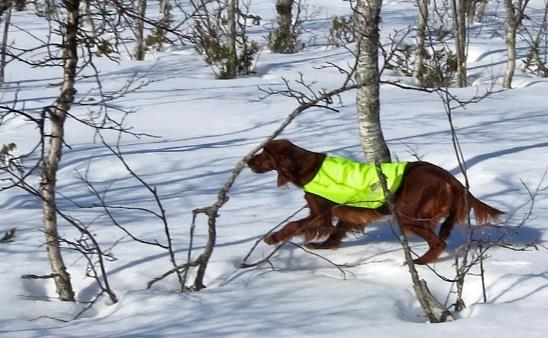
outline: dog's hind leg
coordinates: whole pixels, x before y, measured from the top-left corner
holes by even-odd
[[[451,212],[446,218],[444,222],[442,223],[440,227],[439,236],[442,241],[446,241],[448,238],[453,228],[456,221],[456,217],[455,213]]]
[[[446,243],[439,237],[430,229],[430,225],[424,224],[405,224],[404,229],[422,238],[427,242],[429,246],[429,250],[424,254],[420,257],[412,261],[416,264],[421,265],[428,264],[436,260],[446,248]]]

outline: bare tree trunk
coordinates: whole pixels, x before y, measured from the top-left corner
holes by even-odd
[[[479,22],[477,23],[483,22],[483,19],[485,11],[485,7],[487,3],[488,0],[469,0],[467,3],[467,11],[468,23],[471,24],[475,22]]]
[[[11,10],[12,12],[11,5],[6,11],[5,17],[4,28],[2,39],[2,43],[0,49],[0,86],[4,85],[5,77],[6,55],[7,43],[9,31],[9,27],[11,22]]]
[[[135,59],[140,61],[144,60],[145,53],[144,32],[144,22],[143,18],[145,17],[146,11],[146,7],[147,5],[146,0],[138,0],[136,4],[137,5],[135,11],[138,16],[135,20],[134,30],[136,46],[134,51],[134,55]]]
[[[516,40],[517,30],[522,21],[523,13],[528,2],[528,0],[519,0],[514,4],[512,0],[504,0],[507,16],[507,21],[505,38],[507,53],[507,63],[502,85],[505,88],[511,88],[516,64]]]
[[[429,17],[428,6],[429,0],[417,0],[419,11],[418,15],[417,28],[416,42],[417,48],[416,47],[415,68],[415,77],[419,82],[422,87],[423,84],[423,80],[425,69],[424,62],[426,54],[425,42],[427,26],[428,18]]]
[[[91,14],[90,2],[93,0],[86,0],[84,1],[83,14],[83,21],[87,22],[90,28],[90,32],[92,36],[96,35],[96,28],[95,23]]]
[[[58,293],[60,299],[66,301],[74,301],[74,294],[69,276],[62,258],[59,240],[56,207],[56,179],[59,163],[61,159],[64,140],[64,123],[74,98],[75,91],[74,87],[77,68],[78,57],[77,53],[78,39],[77,35],[79,26],[79,10],[80,0],[64,0],[62,4],[66,7],[67,15],[63,47],[64,73],[60,94],[54,107],[50,107],[50,120],[51,124],[50,143],[42,167],[41,193],[43,200],[44,225],[48,255]]]
[[[467,39],[466,26],[466,11],[465,0],[453,0],[451,1],[453,13],[453,27],[455,39],[455,43],[457,66],[457,87],[463,87],[467,86],[467,71],[466,67],[467,63],[466,56]]]
[[[508,22],[506,28],[505,40],[506,44],[507,54],[507,61],[502,86],[509,89],[512,87],[512,82],[514,74],[516,62],[516,43],[517,25],[509,22],[513,20],[508,17],[507,20]]]
[[[227,16],[228,36],[227,36],[229,52],[229,59],[226,64],[225,78],[235,78],[237,74],[238,61],[237,46],[237,31],[236,27],[237,7],[237,0],[227,0]]]
[[[357,96],[357,105],[359,129],[361,140],[361,146],[369,162],[390,162],[390,154],[383,135],[380,123],[380,87],[379,83],[380,77],[378,63],[378,54],[379,32],[380,12],[382,5],[382,0],[358,0],[354,14],[355,26],[355,33],[357,41],[357,49],[358,59],[355,79],[358,85]]]

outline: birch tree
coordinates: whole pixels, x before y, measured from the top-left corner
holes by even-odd
[[[457,87],[465,87],[467,84],[467,54],[466,50],[467,46],[467,38],[466,15],[466,0],[451,0],[451,5],[453,13],[453,29],[455,42],[457,69]]]
[[[66,301],[74,301],[75,297],[71,282],[71,278],[63,259],[62,248],[70,247],[89,256],[98,256],[100,261],[106,256],[85,225],[60,209],[57,204],[57,197],[58,172],[65,145],[69,143],[65,138],[65,122],[70,116],[75,122],[99,130],[119,131],[135,135],[127,130],[119,120],[109,115],[109,111],[116,110],[124,111],[107,103],[124,96],[131,91],[140,88],[141,84],[134,83],[135,79],[131,79],[118,91],[111,92],[107,95],[102,90],[100,71],[94,61],[100,55],[116,60],[118,35],[125,28],[120,26],[100,27],[101,35],[96,35],[83,27],[81,11],[85,13],[82,0],[63,0],[46,4],[56,9],[44,17],[50,28],[47,42],[35,37],[31,31],[26,33],[37,45],[27,49],[23,49],[16,45],[8,47],[6,55],[27,65],[31,68],[42,67],[55,67],[63,70],[59,84],[60,92],[53,102],[39,110],[26,110],[24,106],[17,102],[17,93],[13,97],[12,107],[4,106],[0,107],[0,120],[12,116],[21,116],[29,123],[34,125],[37,132],[37,144],[28,151],[11,160],[5,165],[0,165],[0,191],[18,187],[39,198],[42,204],[43,230],[51,274],[44,276],[27,275],[31,278],[50,278],[54,280],[59,299]],[[98,1],[88,8],[95,8],[96,12],[87,11],[88,19],[93,14],[97,22],[130,22],[129,18],[121,17],[126,13],[131,13],[128,7],[118,11],[102,11],[104,3]],[[96,87],[75,100],[77,75],[89,78],[86,68],[95,74]],[[78,240],[72,241],[60,233],[58,218],[74,227],[92,245],[83,247]],[[100,263],[102,272],[94,274],[98,283],[104,283],[101,290],[109,295],[113,303],[117,300],[107,281],[104,264]],[[69,112],[74,105],[85,106],[94,106],[99,109],[90,109],[90,117],[82,118]],[[31,176],[40,173],[39,185],[35,184]],[[28,160],[24,165],[14,165],[14,161],[22,163],[23,159]],[[103,43],[108,44],[108,52],[104,51]],[[4,153],[9,154],[11,148],[9,144]],[[94,96],[93,102],[87,99]]]
[[[415,70],[415,75],[422,87],[423,83],[423,78],[425,71],[425,67],[424,63],[426,55],[427,54],[425,44],[427,27],[428,15],[429,17],[428,6],[429,0],[417,0],[419,10],[417,22],[416,45]]]
[[[237,0],[227,0],[227,13],[226,17],[228,30],[227,39],[228,45],[228,60],[226,66],[226,77],[230,79],[236,77],[238,69],[238,64],[237,41],[237,32],[236,28],[237,14]]]
[[[529,0],[518,0],[514,2],[513,0],[504,0],[504,4],[506,11],[506,25],[505,40],[507,52],[507,63],[502,85],[505,88],[511,88],[516,64],[516,40],[517,30],[521,23],[523,18],[524,12]]]
[[[354,17],[355,22],[354,24],[357,43],[357,65],[355,79],[358,85],[357,96],[357,110],[359,129],[362,148],[369,162],[390,162],[390,154],[383,135],[380,123],[380,87],[379,83],[380,77],[378,59],[379,30],[380,14],[382,4],[382,0],[358,0],[356,6]]]
[[[4,14],[4,27],[2,36],[2,40],[0,48],[0,86],[4,84],[5,73],[6,59],[6,51],[9,31],[9,27],[11,22],[11,16],[12,6],[11,1],[5,1],[0,4],[0,17]]]
[[[134,27],[134,31],[136,47],[135,46],[134,55],[135,59],[140,61],[144,60],[145,53],[144,30],[144,19],[146,12],[146,8],[147,4],[146,0],[137,0],[135,11],[138,16],[135,20]]]
[[[66,10],[66,23],[64,28],[63,59],[63,80],[59,97],[54,105],[48,109],[49,119],[51,126],[49,147],[46,151],[46,155],[42,163],[41,172],[41,194],[43,201],[44,230],[49,260],[58,295],[61,300],[68,301],[74,301],[74,294],[68,273],[61,254],[58,229],[56,199],[56,189],[57,173],[63,150],[65,121],[74,99],[75,87],[74,89],[78,58],[78,50],[79,8],[80,0],[64,0],[63,4]]]

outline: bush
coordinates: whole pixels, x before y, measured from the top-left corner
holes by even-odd
[[[392,58],[386,63],[385,68],[395,70],[405,76],[414,77],[420,82],[423,87],[428,88],[445,87],[450,85],[453,81],[457,68],[456,55],[450,50],[444,47],[432,51],[424,50],[424,71],[420,74],[416,74],[415,67],[415,46],[406,44],[403,48],[399,48],[395,50]]]
[[[14,151],[16,147],[16,144],[12,143],[9,144],[3,145],[1,149],[0,150],[0,167],[7,167],[9,164],[9,160],[12,156],[13,149]]]
[[[252,72],[253,64],[256,55],[260,49],[258,44],[253,41],[250,42],[245,39],[239,43],[236,61],[231,54],[227,39],[223,37],[222,31],[218,28],[205,26],[202,22],[196,21],[194,28],[194,35],[195,47],[202,56],[205,62],[214,68],[216,74],[219,79],[226,79],[233,78],[235,74],[248,74]]]
[[[523,60],[524,64],[524,69],[525,71],[540,77],[548,77],[548,64],[547,60],[542,58],[540,55],[540,49],[538,45],[534,44],[531,48],[525,60]]]
[[[167,32],[165,28],[170,27],[173,21],[173,17],[171,13],[171,6],[167,1],[163,9],[164,14],[162,18],[154,27],[151,33],[145,39],[145,46],[149,49],[153,48],[158,51],[161,50],[163,44],[169,42],[169,39],[167,37]]]
[[[277,28],[276,28],[267,35],[268,48],[275,53],[289,54],[296,53],[298,50],[299,41],[298,40],[298,35],[295,31],[286,32]]]
[[[353,30],[353,21],[352,17],[335,17],[332,21],[328,39],[328,44],[335,47],[341,47],[347,44],[355,42],[355,36]]]

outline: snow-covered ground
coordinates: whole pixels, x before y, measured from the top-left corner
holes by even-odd
[[[106,218],[101,210],[77,208],[98,202],[77,175],[84,172],[99,189],[110,189],[105,199],[115,205],[155,208],[153,197],[125,171],[121,163],[95,139],[92,131],[72,120],[67,125],[67,143],[59,175],[59,208],[86,222],[105,249],[116,243],[112,250],[116,260],[107,263],[111,285],[120,301],[112,306],[103,298],[79,319],[67,322],[86,305],[57,301],[51,280],[22,280],[21,274],[50,274],[43,239],[39,201],[17,189],[0,193],[0,234],[15,226],[18,234],[13,243],[0,244],[0,337],[340,337],[546,337],[548,333],[548,250],[539,245],[537,250],[517,251],[501,248],[492,249],[485,263],[487,303],[483,303],[480,278],[469,276],[464,293],[467,306],[452,323],[427,324],[415,298],[399,242],[386,221],[369,226],[362,237],[348,238],[338,251],[318,252],[335,263],[349,265],[342,272],[330,263],[291,245],[284,246],[266,265],[242,270],[239,265],[257,239],[303,205],[302,192],[295,188],[276,189],[274,174],[256,175],[246,169],[236,182],[218,220],[218,242],[206,275],[207,288],[197,293],[176,293],[177,280],[167,277],[147,291],[146,283],[171,268],[166,251],[133,241]],[[281,78],[296,79],[301,71],[307,80],[317,82],[316,88],[336,88],[343,79],[334,69],[316,69],[327,62],[346,65],[351,59],[346,49],[315,46],[293,55],[277,55],[262,50],[255,74],[233,80],[217,80],[190,47],[149,54],[144,62],[135,62],[124,57],[119,65],[99,59],[103,79],[109,88],[118,88],[135,73],[154,82],[114,102],[117,106],[137,110],[126,122],[136,131],[160,136],[156,138],[124,138],[121,148],[129,164],[142,178],[158,189],[169,218],[178,261],[185,261],[192,208],[209,206],[240,158],[271,134],[297,104],[290,99],[278,96],[257,100],[262,94],[258,87],[280,86]],[[517,71],[514,89],[496,93],[478,103],[454,111],[454,120],[469,170],[471,190],[480,199],[509,213],[507,227],[487,230],[485,236],[508,232],[507,240],[519,246],[547,241],[548,196],[545,189],[536,196],[534,214],[522,228],[514,228],[528,211],[530,200],[525,184],[534,191],[548,168],[548,81]],[[443,106],[438,95],[406,90],[383,84],[381,110],[384,133],[394,158],[413,161],[412,151],[452,172],[461,179]],[[358,139],[354,91],[342,94],[343,105],[338,112],[316,109],[305,112],[281,135],[308,149],[364,160]],[[502,27],[492,24],[474,28],[469,55],[469,74],[476,86],[452,91],[464,100],[489,87],[493,78],[498,91],[505,58]],[[8,64],[1,105],[9,105],[15,92],[28,109],[50,104],[58,91],[47,86],[59,77],[57,70],[32,70],[13,62]],[[161,222],[146,214],[119,210],[116,214],[130,232],[143,239],[165,241]],[[65,257],[79,301],[89,301],[99,291],[91,278],[85,278],[85,261],[77,252],[65,251]],[[414,23],[415,11],[411,2],[391,0],[383,5],[383,35]],[[21,119],[12,119],[0,126],[0,145],[14,141],[22,151],[33,145],[37,132]],[[308,23],[321,38],[326,36],[331,16],[349,13],[347,1],[314,1],[316,19]],[[432,266],[437,272],[453,278],[455,250],[464,242],[463,229],[455,229],[443,258]],[[426,267],[417,268],[439,300],[446,299],[451,287]],[[273,1],[252,1],[252,9],[268,20],[275,18]],[[204,245],[207,224],[200,218],[197,231],[197,251]],[[14,16],[15,23],[22,26],[34,23],[32,14]],[[250,258],[258,260],[273,249],[262,243]],[[79,236],[74,229],[62,222],[61,234],[73,240]],[[411,244],[419,253],[427,247],[423,241],[414,238]],[[495,4],[491,5],[488,20],[494,20]],[[80,107],[74,111],[84,116],[88,110]],[[536,0],[531,5],[541,9],[543,2]],[[33,25],[37,33],[47,27]],[[257,39],[265,33],[256,28]],[[521,48],[519,52],[522,58],[528,50]],[[79,84],[84,90],[92,82]]]

